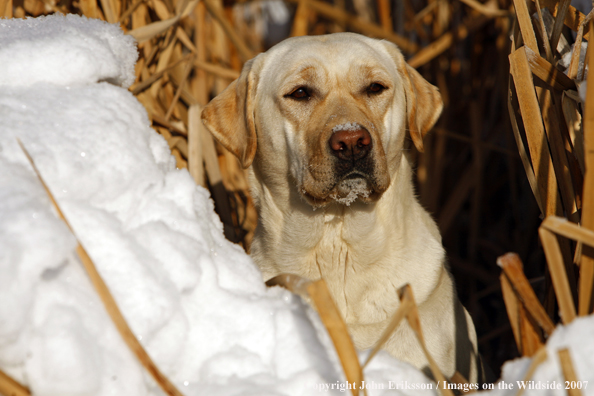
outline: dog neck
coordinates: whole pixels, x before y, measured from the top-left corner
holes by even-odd
[[[263,273],[264,280],[282,273],[291,273],[313,280],[324,278],[339,308],[348,322],[359,323],[375,323],[387,318],[389,307],[384,304],[380,313],[374,306],[375,296],[384,301],[388,292],[395,308],[398,303],[396,289],[409,282],[412,286],[418,303],[426,299],[439,280],[442,272],[419,275],[419,268],[413,268],[407,263],[435,262],[436,257],[443,259],[444,254],[438,229],[435,223],[421,207],[415,197],[411,179],[412,173],[408,160],[403,156],[400,166],[393,176],[390,186],[377,202],[368,204],[356,202],[349,206],[334,204],[315,210],[301,199],[295,186],[278,186],[280,191],[272,191],[253,177],[253,192],[258,204],[259,222],[252,247],[252,257]],[[386,277],[386,268],[394,268]],[[367,317],[357,317],[363,311]],[[396,256],[399,262],[393,263]]]

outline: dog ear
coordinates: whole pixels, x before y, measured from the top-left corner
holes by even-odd
[[[255,92],[258,80],[258,72],[254,66],[262,62],[257,62],[259,56],[245,63],[239,78],[234,81],[222,92],[208,103],[203,110],[201,118],[204,124],[218,142],[237,157],[244,168],[248,168],[254,159],[257,147],[257,138],[254,111]]]
[[[401,74],[404,86],[406,97],[407,117],[409,132],[412,139],[418,151],[423,152],[423,138],[431,129],[439,118],[443,108],[443,101],[438,89],[427,81],[413,68],[406,63],[400,51],[393,43],[384,42],[390,53],[396,62],[398,70]]]

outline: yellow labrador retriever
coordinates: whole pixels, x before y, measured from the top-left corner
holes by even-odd
[[[391,43],[349,33],[338,34],[288,39],[246,63],[240,77],[206,106],[202,114],[203,123],[220,143],[238,157],[244,167],[250,167],[251,186],[259,216],[259,221],[252,247],[252,256],[267,280],[281,273],[291,273],[314,280],[324,278],[358,348],[365,349],[374,346],[398,306],[397,289],[407,283],[411,284],[419,309],[421,323],[428,348],[444,374],[451,377],[457,370],[472,382],[477,382],[480,370],[476,346],[476,333],[470,316],[458,300],[452,278],[447,268],[438,227],[417,201],[411,179],[411,165],[405,152],[407,135],[421,151],[423,137],[435,123],[443,108],[439,92],[406,63],[397,47]],[[403,323],[383,347],[392,355],[426,370],[428,363],[410,327]]]

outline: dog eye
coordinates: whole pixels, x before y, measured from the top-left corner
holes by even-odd
[[[379,83],[372,83],[372,85],[371,83],[367,89],[367,92],[371,94],[378,94],[382,92],[388,88]]]
[[[284,96],[286,97],[290,97],[297,100],[306,100],[310,99],[311,95],[306,87],[298,87],[298,88],[294,90],[294,91],[287,95]]]

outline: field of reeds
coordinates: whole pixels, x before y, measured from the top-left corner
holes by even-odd
[[[199,121],[201,108],[239,75],[243,62],[286,37],[351,31],[392,41],[401,48],[409,63],[441,90],[445,105],[443,116],[425,142],[425,153],[411,153],[416,163],[416,183],[421,202],[437,219],[461,299],[476,323],[480,352],[497,377],[503,361],[520,355],[535,356],[534,362],[543,361],[542,345],[558,323],[569,323],[578,315],[587,315],[593,310],[594,251],[594,85],[585,90],[582,82],[587,76],[586,66],[594,56],[586,45],[594,20],[571,6],[568,0],[337,0],[287,0],[283,3],[237,0],[0,0],[0,17],[19,18],[57,13],[74,13],[115,23],[138,40],[139,60],[136,66],[136,81],[129,89],[145,107],[154,128],[167,140],[179,168],[187,168],[197,183],[210,189],[227,238],[248,250],[257,221],[244,171],[233,156],[215,143]],[[334,337],[348,378],[360,381],[362,371],[340,330]],[[312,284],[296,293],[312,295],[326,324],[328,320],[341,321],[332,310],[321,309],[320,284]],[[402,289],[401,300],[412,302],[397,312],[395,320],[406,318],[414,324],[414,304],[408,289]],[[295,282],[285,278],[276,282],[294,289]]]

